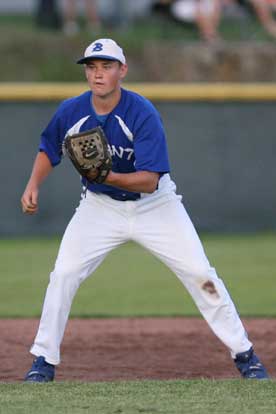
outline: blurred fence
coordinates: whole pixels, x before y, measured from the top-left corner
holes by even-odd
[[[198,230],[227,232],[269,230],[276,230],[276,170],[275,166],[276,146],[275,129],[276,97],[276,85],[241,85],[221,84],[210,85],[152,84],[125,84],[126,88],[131,89],[143,94],[152,100],[160,112],[166,129],[173,177],[177,184],[178,193],[183,194],[184,203]],[[77,204],[80,196],[79,177],[68,160],[64,160],[53,172],[41,188],[39,213],[31,217],[23,216],[20,207],[20,198],[30,174],[33,161],[36,155],[41,130],[45,127],[61,99],[78,94],[87,89],[85,84],[0,85],[0,119],[2,133],[0,159],[1,170],[0,181],[2,192],[2,204],[0,220],[0,236],[61,235]]]

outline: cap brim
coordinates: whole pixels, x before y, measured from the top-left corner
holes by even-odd
[[[94,55],[86,57],[80,59],[75,63],[80,64],[84,64],[93,59],[99,59],[115,61],[119,61],[119,60],[113,57],[108,56],[104,55]]]

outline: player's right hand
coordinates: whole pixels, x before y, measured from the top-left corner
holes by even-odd
[[[22,211],[26,214],[33,214],[37,212],[38,208],[38,190],[36,189],[28,189],[28,187],[27,187],[21,199]]]

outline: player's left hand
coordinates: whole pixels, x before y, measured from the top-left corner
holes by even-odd
[[[95,170],[90,170],[86,175],[87,180],[91,182],[96,181],[94,180],[98,177],[99,173],[99,170],[97,169],[93,169]]]
[[[71,135],[67,135],[63,143],[63,151],[64,155],[68,155],[71,161],[78,172],[90,182],[95,182],[99,184],[103,183],[105,180],[112,167],[112,158],[108,146],[108,141],[102,128],[98,126],[98,127],[82,132]]]

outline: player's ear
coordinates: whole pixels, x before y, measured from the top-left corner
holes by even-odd
[[[87,66],[88,65],[84,64],[84,68],[85,74],[86,79],[88,80],[88,73]]]
[[[122,79],[126,76],[128,71],[128,67],[127,64],[121,64],[120,67],[120,79]]]

